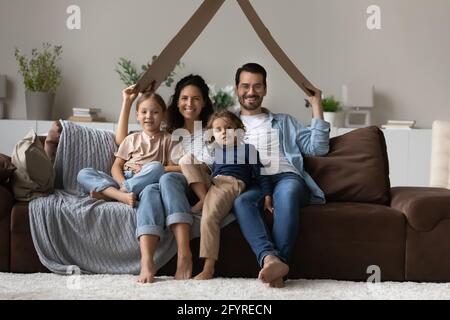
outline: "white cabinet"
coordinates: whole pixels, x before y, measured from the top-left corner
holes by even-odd
[[[32,129],[39,135],[46,135],[52,126],[54,121],[19,120],[0,120],[0,153],[5,154],[10,156],[12,154],[14,147],[19,140],[25,137],[28,132]],[[78,125],[105,130],[114,131],[115,127],[115,123],[99,122],[77,122]],[[130,128],[135,128],[135,124],[130,124]]]
[[[25,137],[28,132],[32,129],[36,130],[36,120],[0,120],[0,152],[9,156],[12,154],[14,147],[19,140]]]
[[[431,155],[431,129],[382,129],[386,142],[389,162],[390,180],[392,187],[397,186],[429,186],[430,167]],[[331,131],[331,137],[347,133],[356,129],[344,128],[333,128]]]

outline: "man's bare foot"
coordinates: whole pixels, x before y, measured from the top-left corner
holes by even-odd
[[[191,279],[192,275],[192,256],[186,256],[180,257],[179,255],[177,262],[177,268],[175,276],[176,281],[177,280],[186,280]]]
[[[258,278],[264,283],[270,283],[276,280],[281,279],[288,274],[289,270],[289,266],[283,262],[278,258],[274,256],[266,256],[264,260],[264,267],[260,272]]]
[[[137,281],[140,283],[150,283],[154,282],[154,278],[157,270],[156,269],[154,262],[151,260],[141,260],[141,271]]]
[[[199,200],[201,201],[198,201],[194,206],[193,205],[191,209],[192,213],[199,214],[203,213],[202,212],[203,206],[203,201]]]
[[[284,288],[285,286],[283,278],[280,278],[276,279],[268,284],[269,287],[274,288]]]
[[[195,277],[194,276],[194,280],[209,280],[214,278],[214,271],[206,270],[204,270],[200,273]]]
[[[102,193],[101,192],[91,191],[90,193],[90,197],[96,199],[108,201],[112,201],[113,199],[108,197]]]
[[[136,205],[136,200],[137,198],[135,194],[133,193],[129,193],[121,192],[121,193],[118,197],[118,201],[119,201],[130,206],[134,208]]]

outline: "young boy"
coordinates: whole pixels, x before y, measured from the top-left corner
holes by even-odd
[[[212,132],[215,148],[215,161],[212,166],[212,173],[211,177],[206,176],[204,165],[197,165],[190,155],[186,156],[180,160],[180,167],[188,182],[199,199],[198,203],[194,206],[200,209],[202,213],[201,226],[200,257],[205,259],[204,270],[193,279],[200,280],[213,279],[215,263],[218,259],[220,234],[220,222],[231,210],[235,199],[256,179],[261,185],[264,195],[271,196],[272,192],[270,181],[260,174],[261,165],[259,161],[259,156],[254,146],[243,143],[244,126],[241,120],[229,110],[212,114],[207,126],[207,132]]]

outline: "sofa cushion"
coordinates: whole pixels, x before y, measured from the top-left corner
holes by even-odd
[[[392,196],[391,207],[404,213],[410,226],[417,231],[427,232],[433,230],[442,220],[450,218],[450,190],[442,188],[414,187],[394,187],[391,192]]]
[[[12,157],[12,163],[18,168],[14,173],[12,184],[14,193],[16,200],[29,201],[36,197],[48,195],[49,193],[53,191],[54,175],[53,166],[45,152],[43,146],[35,132],[31,130],[24,139],[20,140],[15,146]]]
[[[379,128],[373,126],[355,130],[343,135],[330,139],[330,147],[329,154],[323,157],[305,157],[305,168],[324,192],[327,201],[340,202],[350,201],[351,202],[359,202],[379,204],[388,204],[390,200],[390,186],[388,160],[384,136],[382,132]]]
[[[10,178],[12,177],[13,173],[16,168],[11,162],[11,158],[5,155],[1,154],[0,155],[0,185],[4,185],[8,183]]]

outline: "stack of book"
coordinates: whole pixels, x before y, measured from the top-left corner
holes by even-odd
[[[416,122],[415,120],[407,120],[403,121],[399,120],[387,120],[389,121],[385,124],[381,126],[384,129],[410,129],[414,127]]]
[[[70,121],[85,122],[104,122],[105,118],[98,116],[102,109],[96,108],[73,108],[73,114],[69,119]]]

